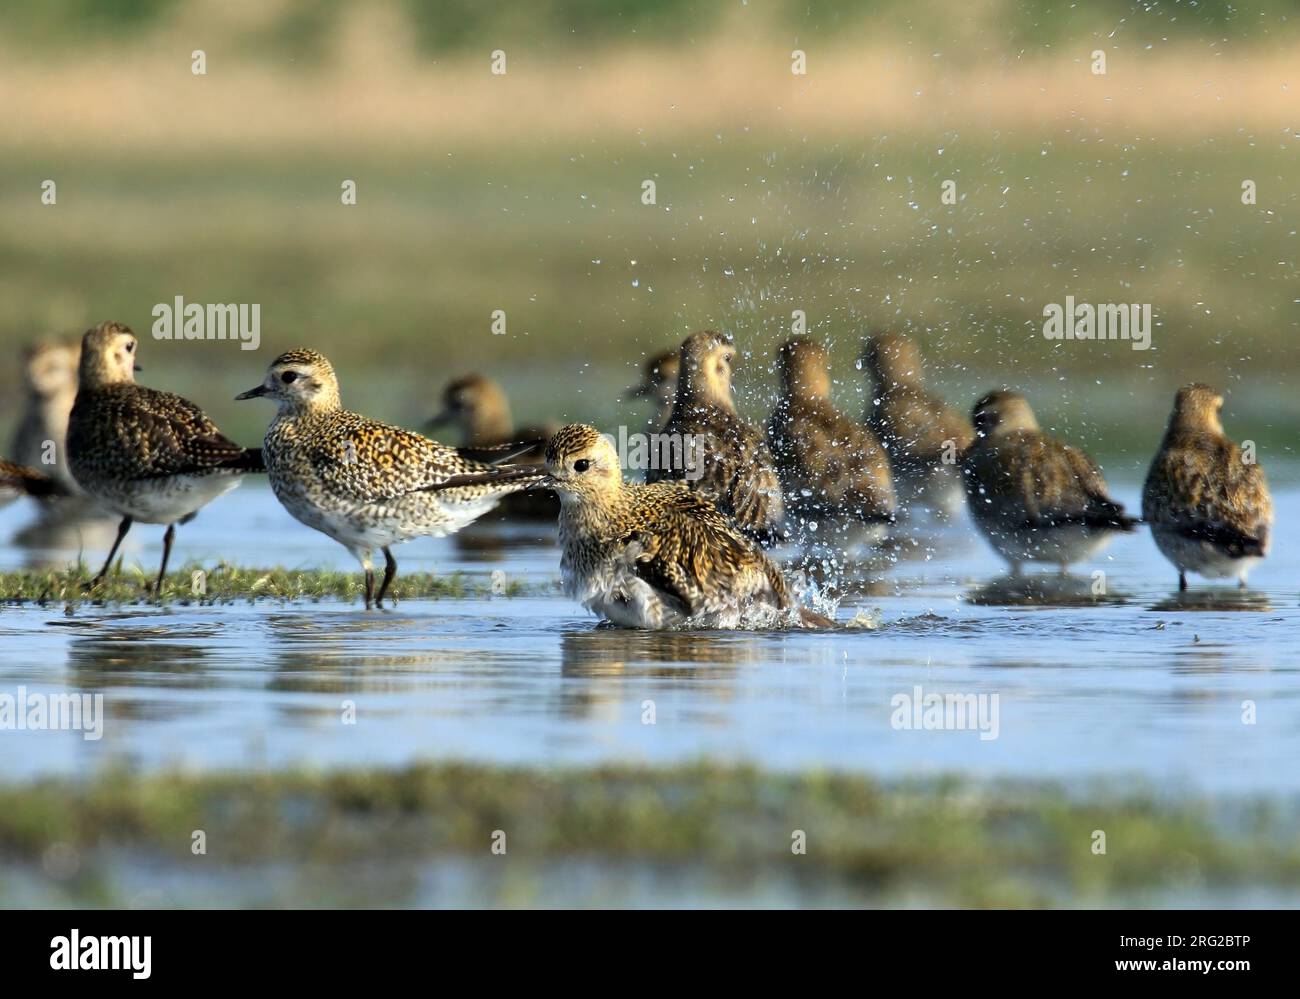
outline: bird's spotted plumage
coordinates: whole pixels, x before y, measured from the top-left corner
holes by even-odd
[[[743,421],[737,413],[731,396],[731,368],[735,351],[729,338],[709,330],[691,335],[681,347],[679,376],[673,411],[661,433],[693,444],[682,451],[694,460],[648,470],[646,482],[677,481],[708,499],[745,534],[764,543],[781,535],[786,521],[780,481],[763,435]]]
[[[887,456],[871,431],[843,415],[831,403],[828,361],[825,349],[809,340],[790,340],[780,349],[782,395],[768,424],[767,438],[783,486],[786,510],[802,518],[849,518],[867,522],[886,522],[893,517],[895,498]]]
[[[945,404],[925,387],[921,356],[914,343],[900,333],[880,333],[868,339],[861,359],[874,384],[865,415],[865,422],[887,450],[900,507],[905,511],[913,505],[926,506],[945,516],[954,512],[962,500],[962,484],[957,459],[973,440],[973,430],[968,418]]]
[[[134,521],[168,525],[158,586],[165,572],[175,525],[189,521],[207,503],[237,486],[243,474],[264,470],[259,449],[247,449],[229,440],[197,406],[176,394],[136,385],[134,379],[137,339],[127,326],[105,322],[87,331],[82,340],[78,391],[69,419],[67,447],[70,470],[81,488],[102,506],[122,517],[118,544]],[[105,573],[117,548],[116,543],[97,580]]]
[[[781,571],[706,498],[670,481],[645,485],[624,483],[613,443],[586,425],[572,425],[560,430],[547,447],[547,468],[561,500],[560,538],[563,549],[561,568],[566,593],[599,616],[621,626],[655,629],[673,627],[721,628],[796,622],[824,625],[830,622],[797,608]]]
[[[287,352],[271,363],[263,383],[239,398],[270,397],[278,401],[279,408],[268,428],[262,449],[274,494],[294,517],[344,545],[358,560],[366,574],[366,603],[381,601],[397,569],[389,546],[418,536],[440,536],[455,532],[492,508],[501,496],[522,488],[542,474],[508,466],[494,466],[470,460],[454,448],[342,408],[337,380],[330,362],[314,351],[300,349]],[[385,555],[386,571],[378,596],[374,598],[373,551],[378,547]]]
[[[1158,547],[1179,571],[1180,587],[1185,589],[1188,570],[1210,578],[1237,577],[1244,586],[1247,571],[1268,553],[1273,515],[1272,501],[1262,466],[1247,459],[1242,449],[1225,435],[1219,417],[1223,398],[1207,385],[1193,384],[1179,390],[1165,436],[1148,472],[1143,491],[1143,517],[1149,524]]]
[[[1023,561],[1046,561],[1062,567],[1090,556],[1102,547],[1116,531],[1131,531],[1137,522],[1124,514],[1123,506],[1112,499],[1099,466],[1081,450],[1041,432],[1026,399],[1014,392],[993,392],[979,400],[973,414],[978,438],[963,456],[962,466],[971,516],[995,550],[1005,558],[1016,573]]]

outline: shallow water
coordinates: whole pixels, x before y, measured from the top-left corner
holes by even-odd
[[[399,763],[428,758],[461,758],[540,765],[602,761],[745,760],[780,769],[827,767],[897,777],[956,771],[980,777],[1061,778],[1074,786],[1094,777],[1131,777],[1167,791],[1286,794],[1300,790],[1300,614],[1300,474],[1272,469],[1278,513],[1274,554],[1253,573],[1249,592],[1197,580],[1189,599],[1178,600],[1175,574],[1145,533],[1116,540],[1097,562],[1063,583],[1046,572],[1034,604],[1000,581],[1002,565],[963,519],[898,545],[899,558],[878,557],[852,570],[853,584],[837,615],[866,625],[832,633],[650,634],[608,630],[548,586],[559,576],[552,526],[483,523],[453,539],[422,539],[396,549],[401,569],[485,575],[497,569],[533,584],[527,597],[411,601],[379,614],[337,600],[287,605],[266,601],[205,608],[83,607],[67,617],[62,606],[0,607],[0,693],[102,692],[105,714],[103,739],[88,742],[80,733],[0,731],[0,772],[9,780],[48,774],[85,775],[108,763],[206,768]],[[245,484],[178,532],[177,563],[350,567],[345,550],[291,520],[263,485]],[[997,732],[906,730],[891,725],[896,695],[911,695],[921,692],[997,695]],[[153,567],[159,554],[161,529],[136,526],[127,559]],[[0,511],[0,536],[9,537],[33,516],[17,503]],[[9,569],[49,554],[8,546],[0,560]],[[1115,494],[1136,508],[1138,483],[1119,481]],[[1105,570],[1108,596],[1094,601],[1092,570]],[[1242,723],[1245,701],[1255,702],[1256,723]],[[356,703],[356,724],[343,723],[347,701]],[[103,550],[87,548],[86,560],[96,566]],[[654,725],[642,722],[653,701]]]

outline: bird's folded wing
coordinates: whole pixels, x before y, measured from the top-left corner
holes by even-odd
[[[139,392],[123,398],[104,415],[114,421],[114,430],[123,445],[122,454],[130,454],[135,464],[134,478],[154,478],[198,473],[220,468],[251,468],[256,463],[245,448],[226,438],[199,407],[185,398],[171,393],[142,388]]]
[[[1163,454],[1155,471],[1158,520],[1188,537],[1213,542],[1229,548],[1262,546],[1272,522],[1272,501],[1261,465],[1245,462],[1239,447],[1227,440],[1200,440],[1193,447],[1172,449]]]
[[[316,473],[335,495],[363,504],[391,501],[412,493],[462,488],[475,488],[513,480],[521,476],[511,468],[484,464],[465,459],[454,449],[402,428],[359,417],[339,421],[330,434],[310,447],[308,454]]]
[[[1093,526],[1110,525],[1121,527],[1124,519],[1122,506],[1109,498],[1105,481],[1098,466],[1084,452],[1047,435],[1032,431],[1020,431],[1007,434],[985,445],[978,445],[968,454],[968,468],[974,472],[983,495],[1000,501],[1001,519],[1009,525],[1042,528],[1079,524]]]
[[[766,535],[784,519],[783,492],[773,458],[764,438],[745,424],[736,421],[731,446],[731,458],[719,472],[726,475],[726,481],[719,493],[729,503],[734,522],[751,533]]]
[[[907,387],[890,392],[881,402],[883,424],[888,423],[894,435],[901,441],[906,452],[923,461],[941,462],[949,451],[949,442],[953,442],[951,451],[960,452],[969,446],[973,438],[973,431],[968,420],[937,398],[918,388]]]

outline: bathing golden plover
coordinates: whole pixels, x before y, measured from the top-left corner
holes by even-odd
[[[679,368],[679,350],[675,348],[646,360],[642,382],[625,392],[624,401],[631,401],[643,398],[654,399],[656,409],[647,428],[648,433],[657,433],[666,424],[671,414],[676,394]]]
[[[597,615],[618,626],[653,629],[675,627],[726,628],[793,623],[824,627],[834,623],[797,605],[780,570],[706,498],[673,481],[644,485],[624,482],[616,450],[610,440],[591,427],[577,424],[564,427],[548,444],[546,462],[549,478],[543,481],[560,494],[561,568],[565,592]]]
[[[453,424],[461,433],[462,452],[480,450],[488,454],[495,449],[506,448],[515,464],[540,466],[544,461],[545,444],[559,428],[558,424],[515,427],[505,392],[497,382],[478,374],[470,374],[451,380],[443,391],[443,409],[425,425],[426,431]],[[511,493],[502,498],[499,509],[506,517],[531,518],[553,520],[559,513],[558,499],[548,490],[532,489]]]
[[[204,505],[237,486],[244,474],[263,470],[259,448],[246,449],[224,437],[213,422],[192,402],[172,393],[135,384],[137,338],[127,326],[107,321],[87,331],[82,340],[78,392],[70,415],[67,442],[69,467],[79,486],[101,505],[122,518],[109,555],[91,586],[103,580],[120,545],[134,521],[167,525],[160,569],[154,589],[160,595],[177,523],[188,523]]]
[[[25,397],[22,417],[12,439],[10,454],[14,461],[43,471],[58,480],[68,494],[81,493],[68,467],[66,445],[69,416],[77,394],[80,345],[78,341],[46,340],[31,345],[24,351],[24,377]]]
[[[273,491],[291,515],[342,544],[357,559],[365,573],[365,605],[380,605],[397,571],[390,545],[421,536],[442,536],[455,532],[491,509],[501,496],[540,479],[541,471],[484,464],[467,459],[454,448],[341,408],[337,376],[327,359],[313,350],[297,349],[282,354],[270,364],[263,383],[236,398],[267,397],[279,404],[266,433],[263,451]],[[376,595],[372,553],[377,547],[385,554],[385,574]]]
[[[832,404],[828,354],[821,345],[807,339],[791,339],[778,352],[783,392],[768,424],[767,437],[783,485],[786,511],[803,521],[848,518],[870,523],[888,523],[894,515],[895,498],[887,455],[871,431],[838,411]]]
[[[1244,588],[1249,570],[1268,553],[1273,516],[1272,501],[1261,465],[1247,460],[1244,450],[1225,435],[1220,418],[1223,396],[1204,384],[1191,384],[1178,391],[1167,429],[1147,476],[1143,492],[1143,518],[1149,523],[1158,548],[1179,571],[1179,589],[1187,589],[1186,573],[1192,571],[1208,578],[1236,577]]]
[[[912,340],[899,333],[880,333],[868,339],[861,359],[874,384],[864,420],[887,450],[900,509],[905,514],[914,506],[926,507],[942,517],[952,516],[961,505],[964,494],[958,459],[974,438],[970,421],[925,388],[921,356]]]
[[[999,390],[982,397],[973,409],[976,440],[961,459],[971,516],[997,552],[1010,563],[1012,574],[1018,576],[1023,561],[1043,561],[1057,564],[1063,573],[1069,563],[1086,559],[1105,545],[1115,532],[1132,531],[1138,521],[1124,514],[1123,506],[1110,498],[1100,467],[1082,451],[1042,432],[1026,399],[1017,393]]]
[[[681,442],[679,452],[685,460],[670,462],[671,467],[651,467],[647,472],[647,482],[680,481],[709,500],[747,535],[765,544],[774,540],[784,532],[785,514],[780,481],[763,435],[743,421],[736,411],[731,390],[731,377],[735,351],[730,337],[713,331],[700,331],[688,337],[681,348],[679,377],[672,415],[659,433]]]

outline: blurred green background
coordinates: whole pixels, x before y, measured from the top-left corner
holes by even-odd
[[[833,347],[842,405],[858,413],[866,400],[854,362],[862,335],[884,326],[910,331],[925,345],[934,382],[963,407],[990,383],[1028,387],[1047,422],[1106,451],[1151,452],[1175,385],[1200,378],[1229,390],[1229,428],[1289,454],[1298,418],[1297,143],[1297,4],[978,2],[733,2],[358,3],[58,0],[38,5],[0,2],[0,89],[9,110],[0,133],[0,334],[7,346],[117,318],[142,334],[143,382],[190,394],[233,435],[256,440],[269,413],[231,402],[282,348],[321,348],[339,368],[347,404],[408,424],[434,410],[439,387],[467,369],[500,377],[520,417],[642,423],[646,413],[617,402],[647,357],[706,324],[732,330],[745,354],[737,384],[749,412],[765,415],[776,383],[767,367],[797,308]],[[1072,295],[1085,302],[1151,302],[1155,348],[1045,341],[1042,308]],[[150,309],[179,295],[188,301],[260,303],[262,348],[254,353],[221,342],[152,342]],[[17,419],[19,368],[3,377],[0,431]],[[508,334],[490,333],[492,310],[506,310]],[[57,205],[40,203],[43,180],[56,180]],[[357,205],[340,204],[345,179],[357,182]],[[940,203],[943,181],[957,182],[957,204]],[[507,74],[491,74],[491,52],[506,52]],[[808,74],[791,73],[793,50],[805,52]],[[1257,184],[1257,204],[1241,203],[1244,179]],[[656,182],[656,205],[641,203],[645,179]],[[192,51],[202,49],[207,74],[191,73]],[[1106,74],[1091,72],[1096,50],[1106,54]]]

